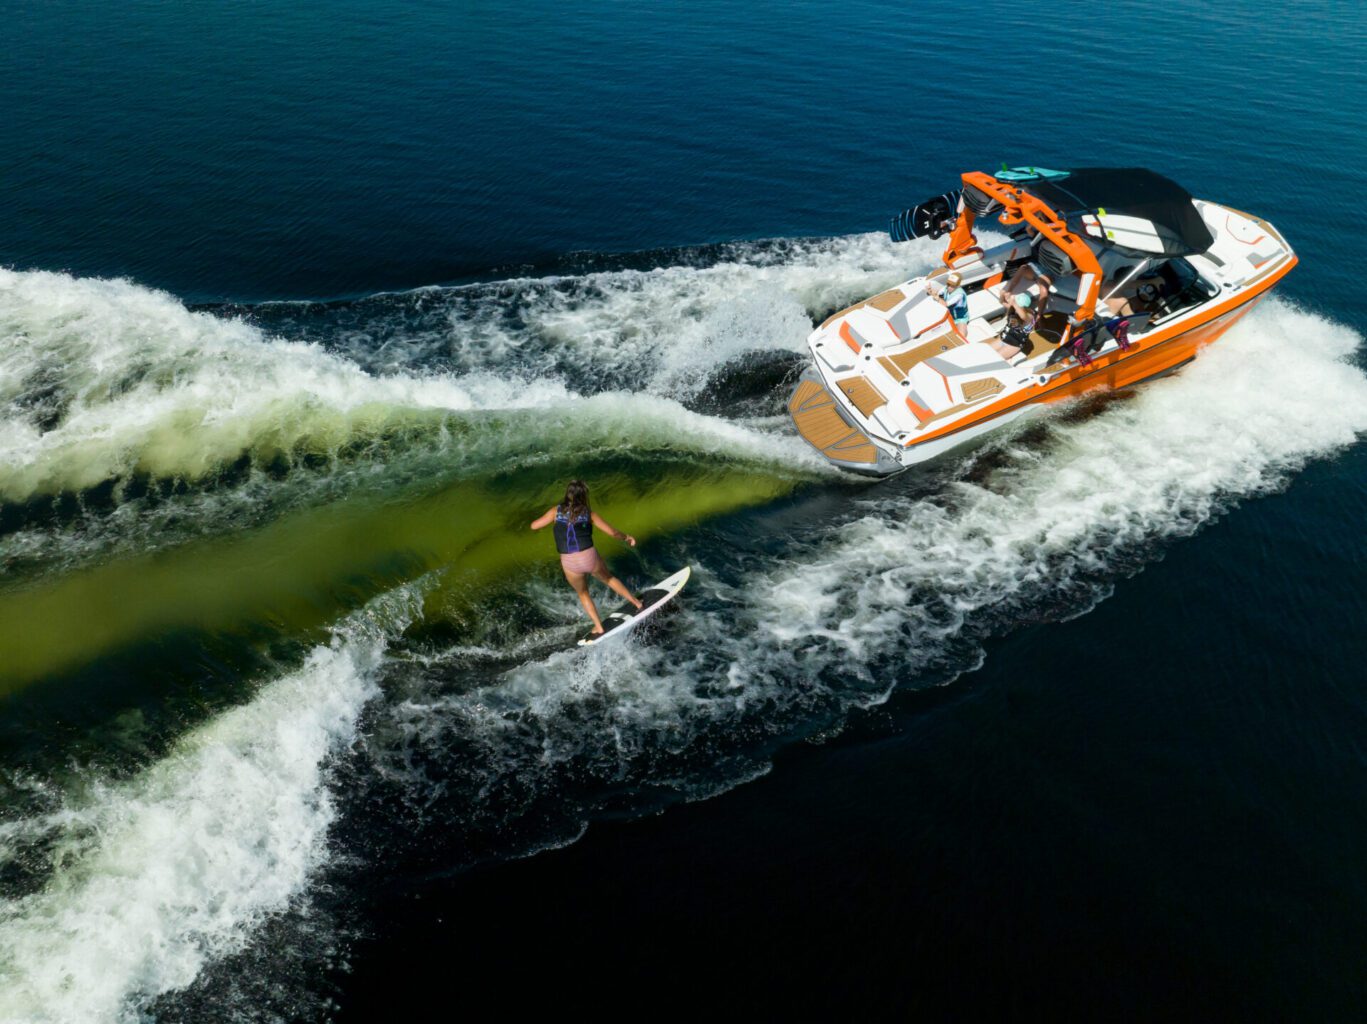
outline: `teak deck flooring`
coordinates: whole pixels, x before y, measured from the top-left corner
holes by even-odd
[[[903,379],[913,366],[927,359],[965,343],[954,334],[945,334],[907,351],[890,356],[879,357],[879,361],[895,379]]]
[[[894,288],[837,311],[823,321],[821,327],[825,327],[835,320],[865,306],[869,306],[882,312],[888,312],[905,300],[906,296],[899,288]]]
[[[831,458],[847,462],[874,463],[877,458],[877,449],[862,432],[852,428],[840,415],[834,399],[824,387],[812,381],[802,381],[789,402],[790,413],[799,432],[808,442]]]
[[[877,409],[887,404],[888,399],[884,397],[868,379],[860,375],[838,381],[837,385],[851,400],[860,413],[865,416],[869,416]]]

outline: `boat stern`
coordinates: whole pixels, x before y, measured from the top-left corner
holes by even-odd
[[[815,367],[809,366],[802,374],[789,400],[788,409],[800,436],[826,459],[841,469],[873,476],[887,476],[906,468],[852,421],[842,405],[832,394]]]

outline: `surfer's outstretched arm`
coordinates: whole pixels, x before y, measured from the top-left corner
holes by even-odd
[[[636,539],[631,535],[619,531],[596,513],[591,513],[594,526],[618,540],[625,541],[629,546],[636,547]]]
[[[535,531],[543,528],[549,525],[554,521],[557,509],[552,506],[547,512],[530,524],[530,529]]]

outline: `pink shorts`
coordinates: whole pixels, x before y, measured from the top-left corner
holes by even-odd
[[[570,572],[585,574],[594,572],[600,565],[600,558],[595,548],[591,547],[577,552],[560,555],[561,564],[563,569]]]

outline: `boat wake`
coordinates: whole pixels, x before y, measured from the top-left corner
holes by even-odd
[[[438,288],[348,302],[195,311],[136,285],[7,272],[0,282],[0,331],[23,341],[0,356],[0,557],[14,581],[3,587],[0,644],[38,652],[8,707],[34,721],[30,700],[114,651],[143,651],[144,690],[131,686],[108,715],[158,715],[154,678],[172,671],[154,640],[191,631],[262,645],[285,665],[268,680],[242,678],[236,700],[164,727],[162,745],[94,758],[63,745],[75,711],[56,710],[41,758],[27,745],[6,764],[0,824],[0,1020],[183,1019],[212,995],[231,991],[243,957],[280,988],[326,989],[300,962],[325,959],[374,891],[422,875],[571,842],[597,815],[645,813],[676,800],[704,798],[765,772],[777,747],[838,730],[853,711],[887,700],[894,689],[944,685],[981,663],[990,636],[1083,613],[1123,579],[1243,500],[1284,486],[1305,463],[1341,452],[1367,430],[1367,377],[1352,361],[1362,342],[1356,332],[1276,298],[1264,302],[1183,373],[1133,391],[1061,409],[969,453],[872,488],[829,473],[783,427],[782,404],[811,320],[906,276],[925,252],[864,236],[819,242],[742,245],[680,255],[662,270],[609,264],[555,277]],[[568,474],[592,478],[601,504],[643,536],[642,549],[608,553],[629,577],[692,564],[686,614],[664,617],[657,638],[583,656],[552,653],[577,623],[574,602],[524,524]],[[108,643],[86,646],[21,615],[21,606],[111,609]],[[285,1016],[325,1016],[324,1002],[295,995]]]
[[[880,703],[894,690],[943,684],[981,663],[984,639],[1027,622],[1058,621],[1084,612],[1128,575],[1245,498],[1280,488],[1306,461],[1343,449],[1367,429],[1367,377],[1348,360],[1362,340],[1350,330],[1274,300],[1179,377],[1056,416],[964,457],[926,494],[912,475],[860,493],[818,529],[788,529],[778,551],[717,533],[678,543],[676,559],[701,566],[690,591],[689,611],[661,645],[637,645],[610,659],[556,658],[519,664],[484,685],[454,693],[448,680],[489,654],[458,647],[410,674],[405,699],[389,705],[366,743],[382,777],[412,779],[399,787],[425,815],[439,802],[463,841],[437,854],[446,863],[521,852],[527,814],[535,814],[543,841],[565,842],[595,815],[630,802],[631,779],[643,803],[697,798],[764,772],[774,744],[837,727],[848,710]],[[1275,368],[1293,394],[1268,403],[1264,385]]]
[[[327,855],[327,833],[336,813],[328,787],[328,762],[354,742],[360,709],[376,694],[375,676],[388,640],[411,622],[420,609],[420,587],[408,586],[383,596],[336,627],[332,643],[312,650],[302,666],[265,685],[252,700],[182,737],[162,760],[128,781],[112,782],[86,778],[78,789],[60,796],[46,813],[0,824],[0,865],[19,861],[27,873],[46,871],[42,887],[0,905],[0,1021],[137,1021],[150,999],[192,983],[205,963],[240,950],[255,924],[290,907]]]
[[[1104,597],[1117,576],[1141,567],[1163,541],[1191,534],[1242,499],[1278,489],[1307,461],[1350,446],[1367,427],[1367,377],[1348,360],[1362,344],[1357,333],[1274,299],[1181,374],[1157,385],[1083,405],[1093,415],[1057,417],[1004,443],[967,474],[935,495],[911,501],[881,490],[862,503],[867,512],[769,587],[758,623],[780,642],[860,666],[894,649],[915,658],[929,636],[957,634],[994,606],[1008,606],[1013,621],[1056,619],[1068,608]]]

